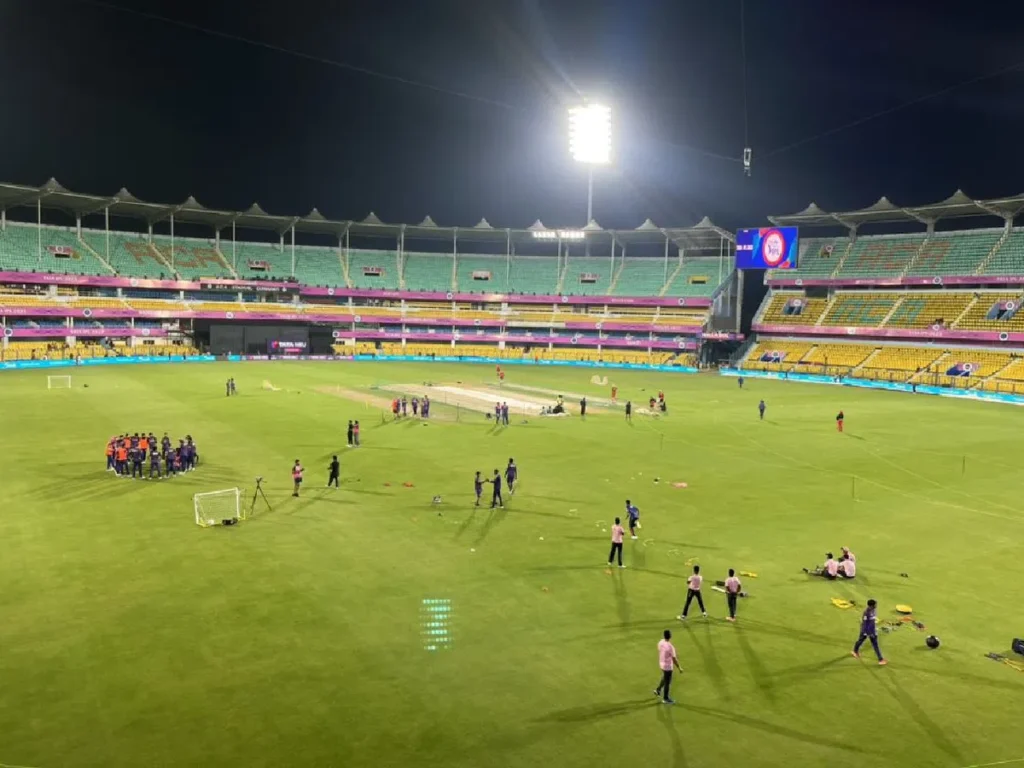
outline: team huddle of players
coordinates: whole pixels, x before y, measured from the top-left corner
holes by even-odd
[[[411,401],[404,396],[393,398],[391,405],[392,413],[394,418],[407,417],[410,403],[411,404],[413,416],[419,415],[423,418],[429,418],[430,406],[430,398],[425,394],[421,401],[417,396],[412,397]]]
[[[197,448],[191,435],[178,440],[178,446],[173,446],[173,442],[167,433],[158,441],[154,433],[124,434],[110,439],[106,447],[106,469],[122,477],[138,477],[144,479],[171,477],[179,473],[194,470],[198,464],[199,456]]]

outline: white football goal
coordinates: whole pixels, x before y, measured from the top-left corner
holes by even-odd
[[[47,388],[50,389],[71,388],[71,376],[67,375],[47,375]]]
[[[202,527],[211,527],[221,525],[227,520],[243,520],[241,505],[241,492],[239,488],[221,490],[194,494],[195,523]]]

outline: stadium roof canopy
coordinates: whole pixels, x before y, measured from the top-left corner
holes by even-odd
[[[229,227],[270,231],[283,235],[289,231],[339,236],[355,235],[368,237],[508,242],[524,240],[564,240],[615,241],[619,243],[675,243],[678,247],[689,250],[716,250],[735,240],[732,234],[717,226],[706,217],[691,227],[660,227],[648,219],[635,229],[605,229],[592,219],[584,228],[549,228],[539,220],[524,228],[496,228],[485,219],[472,226],[440,226],[429,215],[417,224],[393,224],[384,222],[372,212],[360,221],[327,219],[315,208],[305,216],[284,216],[269,214],[256,202],[243,212],[208,209],[191,196],[179,204],[161,204],[142,201],[124,188],[109,197],[71,192],[53,178],[40,187],[0,183],[0,211],[25,206],[60,210],[78,217],[103,214],[143,220],[150,226],[163,221],[204,225],[219,231]]]
[[[918,206],[897,206],[883,196],[875,203],[863,209],[841,212],[827,212],[812,202],[808,207],[797,213],[767,217],[774,224],[780,226],[826,227],[840,225],[852,229],[867,223],[915,222],[931,225],[941,219],[992,216],[1011,220],[1024,210],[1024,194],[1003,198],[987,200],[976,200],[958,190],[946,199],[930,204]]]

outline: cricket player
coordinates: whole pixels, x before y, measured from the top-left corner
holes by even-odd
[[[292,497],[299,497],[299,492],[303,478],[303,474],[304,470],[299,459],[296,459],[291,471],[294,486]]]
[[[878,664],[883,666],[887,664],[880,650],[878,642],[876,626],[877,617],[876,613],[877,607],[876,599],[869,599],[865,610],[862,615],[860,631],[860,635],[851,652],[854,657],[860,658],[860,649],[866,639],[870,641],[878,659]]]
[[[726,593],[729,615],[726,619],[731,622],[735,622],[737,602],[741,591],[741,582],[735,575],[735,570],[731,568],[728,571],[728,576],[725,581],[724,586]]]
[[[631,501],[627,499],[626,502],[626,510],[631,538],[634,540],[639,539],[635,532],[640,527],[639,516],[639,510],[636,506],[632,505]]]
[[[514,495],[515,490],[514,486],[518,476],[518,470],[513,458],[510,458],[505,471],[505,479],[510,495]]]
[[[479,508],[482,495],[484,481],[479,470],[475,473],[474,484],[475,498],[476,496],[475,506]]]
[[[670,689],[673,673],[673,666],[682,674],[683,670],[679,664],[675,648],[671,642],[672,633],[666,629],[663,633],[663,638],[658,644],[659,665],[662,672],[662,678],[654,692],[655,696],[661,698],[664,704],[675,704],[674,700],[670,696]]]
[[[836,417],[837,431],[841,433],[843,432],[844,413],[841,409]]]
[[[620,518],[616,517],[611,532],[611,548],[608,560],[608,565],[611,566],[617,554],[618,564],[618,568],[625,568],[622,562],[622,552],[623,546],[624,530],[621,524]]]
[[[626,421],[632,421],[632,405],[631,401],[627,400],[625,407],[625,415]]]
[[[685,620],[692,601],[695,597],[702,612],[703,617],[708,617],[703,603],[701,590],[703,577],[700,574],[700,565],[694,565],[692,574],[687,581],[688,586],[686,599],[683,610],[679,617],[680,620]]]
[[[339,487],[340,464],[337,455],[333,455],[332,460],[329,466],[329,478],[326,486],[331,488],[332,482],[335,488]]]
[[[766,408],[766,404],[763,399],[759,401],[758,409],[761,421],[762,419],[763,421]]]
[[[493,509],[497,507],[504,509],[503,501],[501,493],[502,487],[502,478],[498,469],[494,469],[492,479],[487,482],[492,484],[493,489],[492,502],[490,508]]]

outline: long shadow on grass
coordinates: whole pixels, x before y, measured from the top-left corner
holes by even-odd
[[[587,723],[630,714],[645,709],[661,705],[659,701],[650,697],[622,702],[593,704],[550,712],[532,721],[545,724],[554,722],[571,724],[576,723]]]
[[[682,744],[682,742],[676,729],[675,722],[674,707],[668,706],[660,706],[658,710],[658,719],[665,728],[668,735],[672,754],[672,768],[687,768],[688,764]]]
[[[758,620],[743,620],[742,630],[752,635],[765,634],[780,637],[790,641],[798,641],[830,647],[843,646],[843,640],[833,637],[795,628],[791,626],[774,625]]]
[[[456,540],[460,539],[461,537],[472,523],[474,520],[479,506],[474,506],[470,514],[459,526],[459,528],[455,535]]]
[[[857,744],[846,743],[839,740],[813,734],[807,734],[792,728],[782,725],[774,724],[732,711],[722,710],[685,703],[680,703],[679,706],[688,711],[724,720],[753,729],[812,745],[842,750],[848,752],[867,755],[881,753],[863,747]]]
[[[483,543],[494,527],[504,521],[507,514],[507,510],[500,508],[489,509],[488,516],[475,543],[478,546]]]
[[[718,660],[714,647],[714,641],[711,636],[711,622],[703,622],[703,626],[692,623],[685,624],[686,631],[692,639],[702,659],[704,668],[710,677],[720,696],[726,700],[731,700],[731,696],[725,684],[725,674]]]
[[[964,764],[965,760],[957,748],[946,736],[944,731],[912,697],[905,691],[899,680],[899,675],[892,670],[886,670],[887,674],[880,674],[876,677],[879,683],[894,699],[901,707],[921,728],[935,745],[948,755],[956,760],[958,764]]]
[[[613,588],[619,619],[622,624],[628,624],[630,616],[630,606],[626,586],[621,569],[615,569],[612,575]]]

